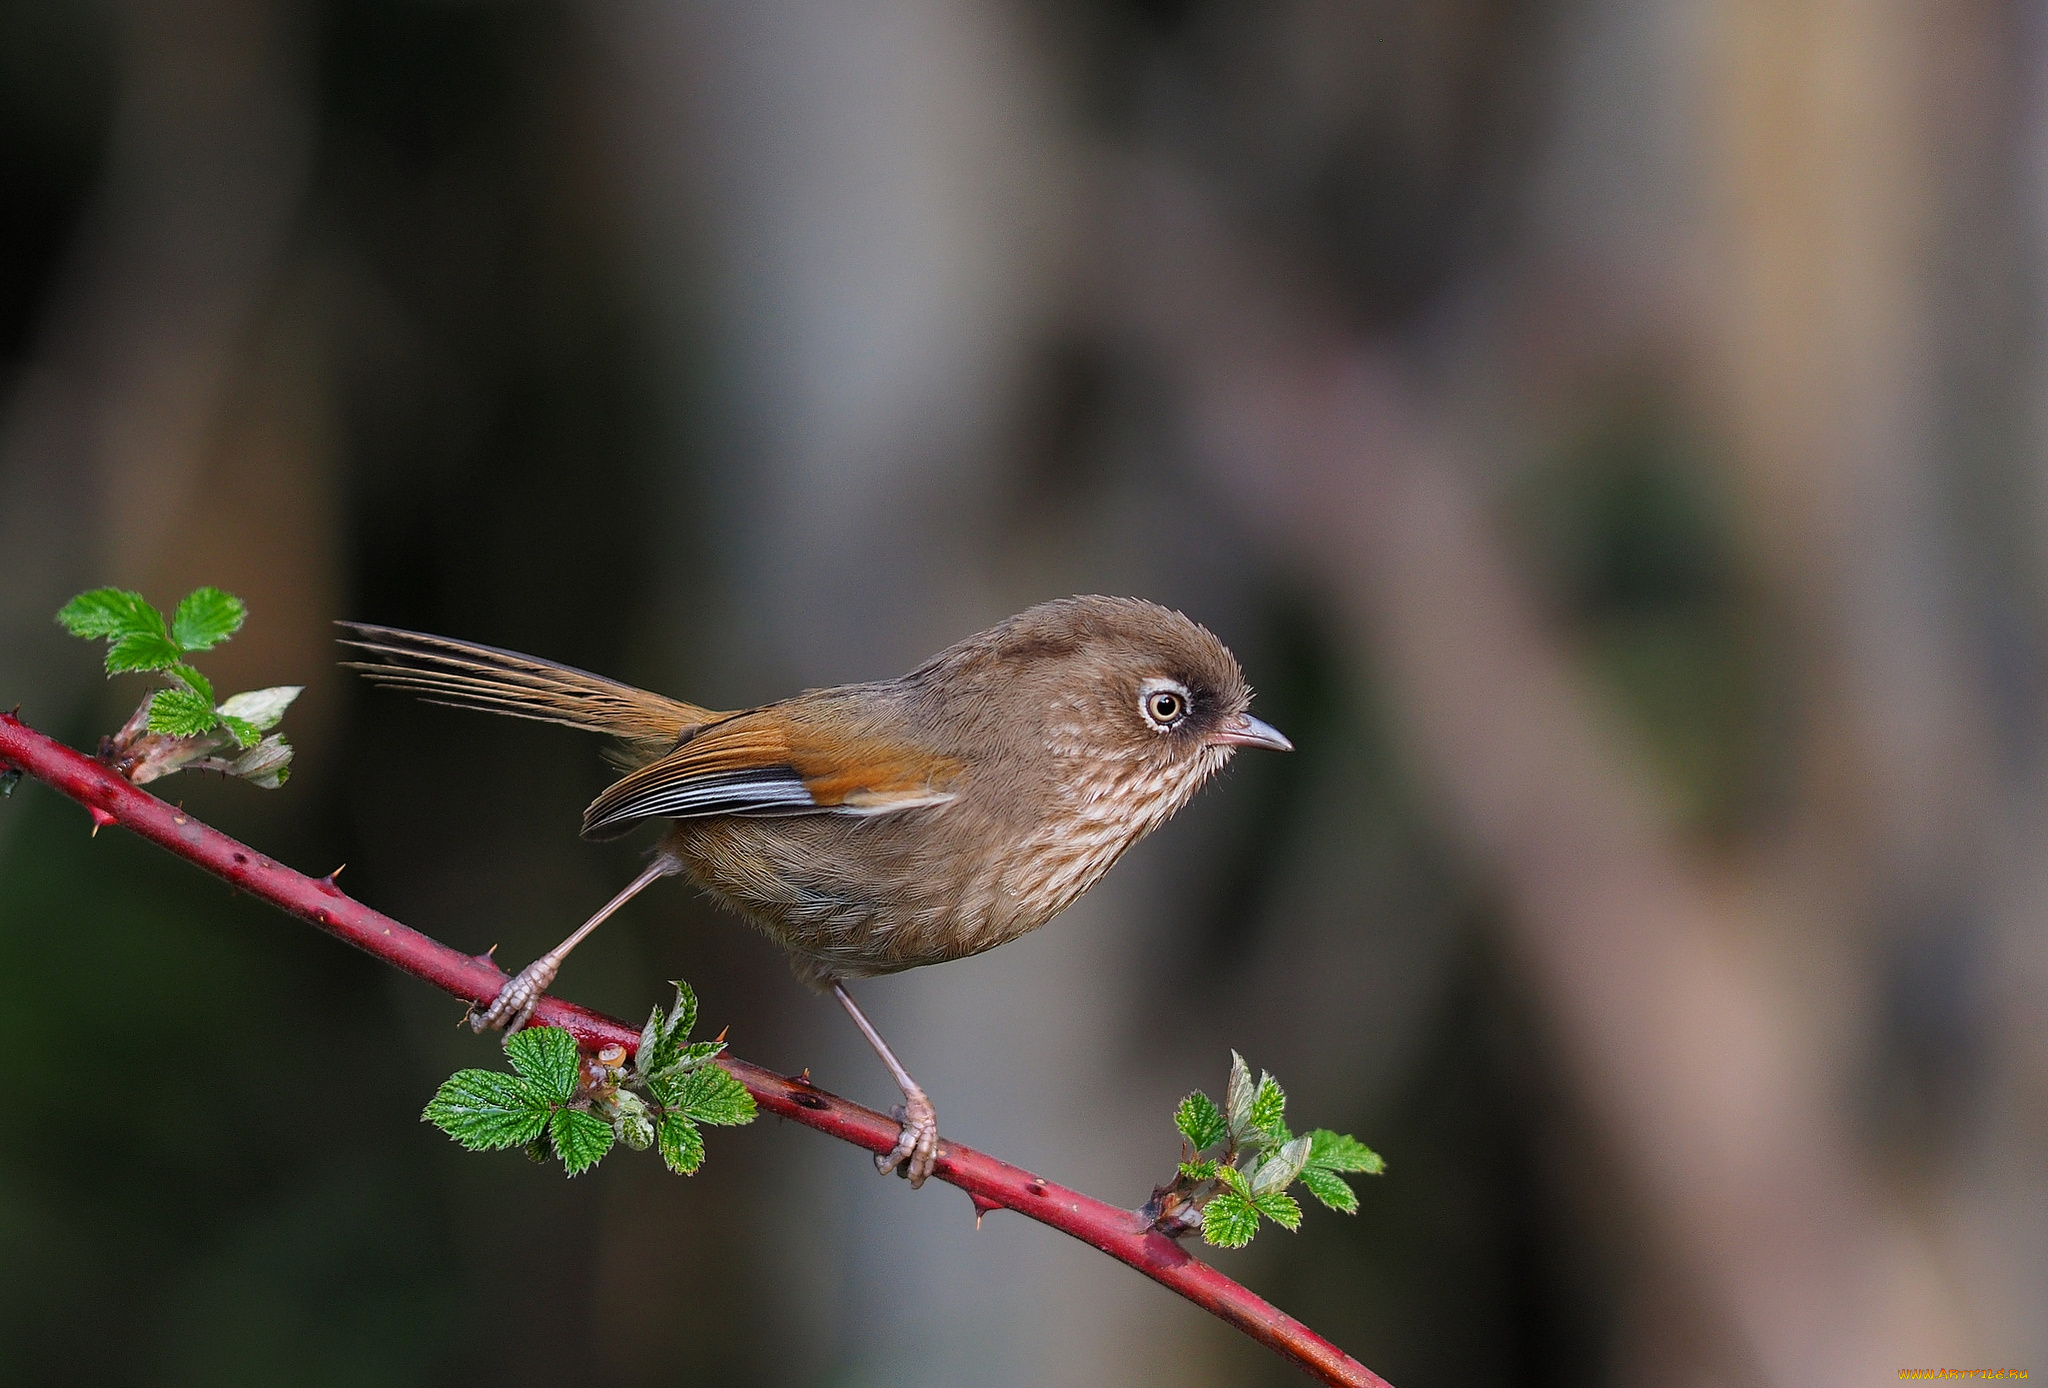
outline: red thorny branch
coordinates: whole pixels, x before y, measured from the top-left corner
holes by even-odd
[[[467,1002],[489,1003],[507,977],[487,958],[470,957],[352,899],[329,879],[315,879],[283,866],[136,787],[103,763],[60,744],[8,714],[0,714],[0,771],[12,766],[85,806],[97,825],[118,824],[251,894]],[[958,1144],[942,1143],[935,1175],[967,1193],[978,1214],[1003,1207],[1062,1231],[1151,1277],[1329,1384],[1360,1388],[1391,1388],[1382,1379],[1327,1340],[1147,1226],[1140,1214],[1095,1199]],[[761,1108],[877,1154],[892,1149],[900,1128],[893,1118],[727,1055],[718,1061],[750,1091]],[[640,1036],[636,1027],[552,997],[543,998],[533,1021],[569,1030],[587,1050],[618,1043],[632,1052]]]

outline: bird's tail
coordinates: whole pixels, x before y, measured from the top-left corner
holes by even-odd
[[[633,744],[636,752],[664,752],[689,731],[729,716],[560,664],[480,644],[375,625],[340,622],[349,633],[341,643],[369,654],[371,659],[342,662],[378,684],[410,691],[430,702],[546,722],[607,734]]]

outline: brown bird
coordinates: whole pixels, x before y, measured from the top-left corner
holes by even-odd
[[[467,642],[351,622],[349,644],[376,658],[348,663],[378,683],[413,691],[435,702],[577,727],[621,738],[633,770],[602,793],[583,814],[585,837],[614,838],[644,818],[670,821],[647,870],[560,945],[513,977],[474,1027],[522,1027],[571,950],[600,923],[656,878],[680,872],[783,947],[800,978],[835,995],[903,1090],[901,1139],[876,1165],[922,1185],[938,1156],[934,1108],[848,994],[843,982],[969,956],[1007,942],[1043,924],[1095,884],[1125,850],[1181,807],[1242,746],[1292,750],[1286,738],[1248,712],[1251,692],[1234,657],[1213,634],[1179,613],[1135,599],[1079,597],[1043,603],[950,647],[899,679],[813,690],[746,712],[716,712],[551,662]]]

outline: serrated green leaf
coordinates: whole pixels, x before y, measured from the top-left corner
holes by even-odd
[[[665,1111],[680,1111],[682,1106],[683,1090],[689,1072],[671,1068],[646,1078],[646,1087]]]
[[[1223,1185],[1244,1199],[1249,1200],[1251,1194],[1248,1182],[1242,1170],[1230,1165],[1219,1163],[1216,1175]]]
[[[657,1004],[651,1010],[649,1018],[643,1027],[635,1054],[634,1063],[636,1071],[645,1079],[654,1073],[659,1056],[662,1026],[664,1019],[663,1009]]]
[[[1269,1073],[1262,1072],[1250,1109],[1249,1122],[1251,1132],[1258,1135],[1270,1146],[1277,1146],[1289,1140],[1284,1123],[1285,1095],[1278,1083]]]
[[[727,1048],[725,1042],[696,1042],[680,1047],[658,1042],[656,1054],[663,1058],[658,1062],[658,1067],[644,1076],[652,1083],[664,1076],[678,1077],[703,1066]]]
[[[564,1029],[552,1027],[528,1027],[506,1040],[504,1049],[514,1068],[548,1097],[558,1103],[568,1101],[575,1092],[579,1076],[581,1056],[576,1040]]]
[[[138,592],[107,587],[78,594],[59,611],[56,618],[71,634],[85,639],[108,638],[140,634],[164,634],[166,629],[161,615]]]
[[[651,1078],[669,1069],[685,1058],[685,1044],[696,1022],[698,1001],[686,981],[671,981],[677,992],[674,1006],[665,1016],[657,1005],[643,1029],[640,1048],[636,1055],[636,1067],[643,1077]]]
[[[693,990],[687,982],[680,980],[671,980],[676,990],[676,998],[664,1028],[665,1038],[679,1046],[688,1040],[695,1027],[698,1015],[698,1001]]]
[[[547,1128],[550,1141],[570,1178],[578,1175],[592,1167],[608,1152],[614,1141],[614,1132],[610,1124],[590,1113],[574,1109],[562,1108],[554,1111],[548,1120]]]
[[[1316,1129],[1309,1134],[1311,1145],[1308,1165],[1332,1171],[1380,1174],[1385,1171],[1385,1162],[1381,1156],[1353,1137],[1326,1129]]]
[[[1302,1215],[1301,1209],[1293,1197],[1279,1189],[1255,1197],[1252,1203],[1255,1211],[1290,1231],[1298,1230]]]
[[[1202,1232],[1205,1241],[1219,1247],[1240,1248],[1249,1243],[1257,1231],[1259,1213],[1249,1200],[1232,1191],[1224,1191],[1215,1196],[1204,1208]]]
[[[1203,1091],[1195,1091],[1184,1098],[1175,1115],[1175,1125],[1194,1151],[1199,1152],[1220,1142],[1227,1136],[1228,1130],[1223,1115],[1214,1102]]]
[[[1322,1204],[1340,1213],[1355,1214],[1358,1208],[1358,1198],[1349,1183],[1335,1173],[1310,1164],[1301,1171],[1299,1178],[1304,1188]]]
[[[1215,1160],[1198,1160],[1181,1163],[1178,1169],[1181,1176],[1192,1182],[1201,1182],[1217,1179],[1222,1165]]]
[[[697,1123],[715,1125],[742,1125],[752,1122],[757,1112],[754,1098],[739,1081],[723,1068],[714,1064],[687,1072],[680,1087],[676,1107]]]
[[[469,1150],[493,1150],[523,1145],[538,1137],[546,1124],[548,1111],[545,1099],[520,1078],[500,1072],[468,1068],[455,1074],[442,1084],[421,1116]]]
[[[1230,1134],[1241,1143],[1251,1130],[1250,1120],[1252,1103],[1256,1092],[1248,1066],[1241,1056],[1233,1050],[1231,1054],[1231,1067],[1224,1106]]]
[[[162,670],[178,663],[184,652],[162,632],[136,632],[118,636],[109,646],[104,663],[107,674]]]
[[[686,1077],[704,1067],[727,1047],[721,1042],[698,1042],[672,1051],[661,1069],[644,1077],[647,1084],[666,1106],[680,1106]]]
[[[303,686],[277,686],[235,694],[220,705],[219,710],[224,716],[244,719],[260,730],[268,731],[279,723],[290,705],[303,691]]]
[[[246,749],[258,743],[263,735],[255,725],[238,717],[217,713],[217,721],[234,739],[239,748]]]
[[[192,591],[178,605],[170,624],[170,635],[180,647],[189,652],[206,650],[227,639],[239,629],[246,617],[246,607],[241,600],[216,587],[206,586]]]
[[[658,1129],[658,1146],[664,1161],[673,1172],[684,1175],[691,1175],[700,1167],[704,1157],[704,1146],[702,1136],[697,1126],[679,1112],[671,1112],[662,1119]]]
[[[165,673],[182,682],[201,697],[211,707],[214,702],[214,692],[210,683],[198,670],[188,664],[181,662],[165,668]]]
[[[1293,1139],[1272,1150],[1258,1166],[1250,1178],[1250,1189],[1255,1200],[1271,1192],[1284,1190],[1300,1173],[1306,1163],[1311,1144],[1307,1135]]]
[[[195,737],[211,731],[218,719],[212,704],[195,691],[187,688],[174,687],[157,691],[152,697],[147,722],[148,731],[172,737]]]

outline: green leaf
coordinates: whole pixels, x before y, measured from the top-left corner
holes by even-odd
[[[1276,1190],[1253,1198],[1252,1205],[1257,1212],[1292,1232],[1297,1229],[1301,1220],[1301,1210],[1294,1198],[1282,1191]]]
[[[666,1107],[681,1106],[686,1079],[726,1048],[723,1042],[700,1042],[672,1051],[659,1070],[642,1076]]]
[[[279,723],[288,707],[303,691],[303,686],[278,686],[239,693],[231,697],[218,707],[224,716],[243,719],[261,730],[267,731]]]
[[[1271,1192],[1282,1191],[1299,1175],[1306,1163],[1310,1147],[1310,1140],[1306,1135],[1294,1139],[1271,1151],[1255,1170],[1250,1180],[1250,1189],[1255,1200]]]
[[[1249,1200],[1231,1191],[1224,1191],[1210,1200],[1203,1210],[1203,1237],[1209,1244],[1229,1248],[1240,1248],[1249,1243],[1257,1231],[1259,1212]]]
[[[178,663],[165,668],[164,673],[180,681],[203,698],[210,707],[214,704],[214,692],[210,683],[199,671],[185,663]]]
[[[655,1075],[646,1077],[646,1086],[664,1110],[680,1112],[682,1108],[683,1092],[688,1073],[672,1067]]]
[[[556,1103],[566,1102],[575,1094],[582,1059],[576,1041],[566,1030],[553,1027],[529,1027],[507,1039],[504,1049],[515,1069]]]
[[[193,591],[180,602],[170,624],[170,635],[183,650],[190,652],[206,650],[227,639],[239,629],[246,617],[246,607],[242,601],[216,587],[206,586]]]
[[[610,1124],[590,1113],[562,1107],[553,1113],[547,1124],[549,1138],[568,1175],[573,1177],[592,1167],[608,1152],[614,1141],[614,1132]]]
[[[1308,1165],[1331,1171],[1382,1174],[1386,1168],[1381,1156],[1353,1137],[1326,1129],[1317,1129],[1310,1133],[1311,1144]]]
[[[109,646],[104,663],[108,674],[162,670],[179,663],[184,652],[161,631],[128,633],[115,638]]]
[[[664,1037],[679,1045],[687,1041],[695,1026],[698,1015],[698,1001],[689,984],[681,980],[671,980],[676,990],[676,999],[664,1028]]]
[[[650,1078],[670,1068],[686,1057],[684,1047],[697,1020],[697,999],[688,984],[679,980],[671,982],[677,991],[674,1008],[665,1017],[658,1006],[654,1008],[642,1032],[640,1046],[636,1054],[636,1067],[642,1076]]]
[[[678,1174],[692,1175],[700,1166],[704,1157],[704,1146],[701,1134],[695,1124],[679,1112],[671,1112],[662,1119],[658,1129],[658,1144],[661,1155],[670,1169]]]
[[[1251,1108],[1255,1092],[1249,1069],[1242,1057],[1233,1050],[1231,1054],[1232,1061],[1226,1096],[1225,1106],[1230,1134],[1241,1142],[1251,1130]]]
[[[547,1120],[547,1101],[522,1080],[506,1073],[477,1069],[459,1071],[442,1084],[421,1116],[469,1150],[494,1150],[526,1144],[539,1136]]]
[[[1184,1098],[1175,1114],[1175,1124],[1182,1135],[1195,1151],[1199,1152],[1220,1142],[1228,1135],[1228,1129],[1223,1116],[1213,1101],[1204,1092],[1195,1091]]]
[[[258,743],[263,735],[255,725],[242,718],[224,714],[217,714],[217,722],[230,733],[239,748],[246,749]]]
[[[1284,1124],[1285,1096],[1276,1080],[1268,1073],[1262,1072],[1250,1109],[1249,1122],[1251,1130],[1265,1140],[1268,1146],[1278,1146],[1289,1140]]]
[[[1341,1177],[1321,1167],[1310,1165],[1301,1172],[1299,1178],[1305,1189],[1325,1206],[1340,1213],[1355,1214],[1358,1208],[1358,1199],[1351,1186]]]
[[[697,1123],[716,1125],[742,1125],[752,1122],[756,1115],[756,1105],[753,1097],[742,1084],[723,1068],[715,1065],[706,1065],[687,1074],[680,1087],[676,1107]]]
[[[56,618],[72,634],[85,639],[114,638],[129,635],[165,633],[165,625],[160,614],[137,592],[109,587],[85,592],[75,597],[60,610]]]
[[[1216,1175],[1226,1188],[1248,1201],[1252,1197],[1249,1184],[1243,1172],[1234,1166],[1219,1163]]]
[[[656,1003],[651,1010],[649,1018],[643,1027],[635,1054],[635,1068],[643,1078],[653,1075],[660,1060],[662,1026],[664,1021],[663,1009]]]
[[[1181,1163],[1178,1169],[1182,1177],[1192,1182],[1202,1182],[1217,1179],[1222,1168],[1219,1162],[1212,1160],[1198,1160]]]
[[[211,731],[219,719],[210,701],[189,688],[173,687],[157,691],[152,697],[147,721],[148,731],[172,737],[195,737]]]

